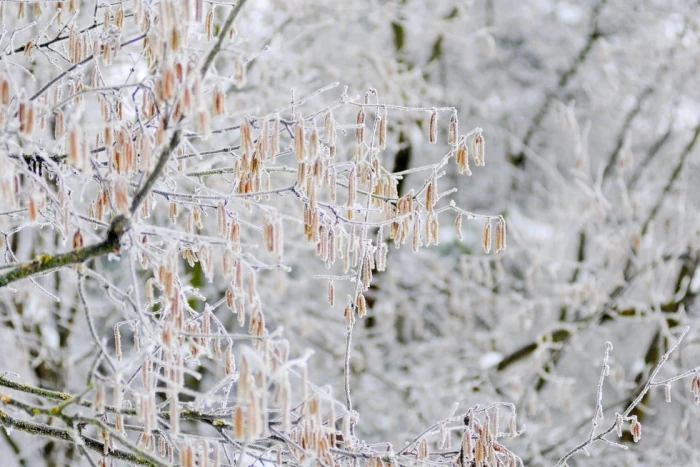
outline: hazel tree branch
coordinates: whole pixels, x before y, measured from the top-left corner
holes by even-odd
[[[45,424],[26,421],[11,416],[4,411],[0,410],[0,425],[20,431],[39,436],[65,441],[73,444],[77,443],[71,430],[53,427]],[[126,461],[138,465],[151,466],[155,467],[160,464],[153,463],[152,461],[137,454],[133,454],[119,449],[116,449],[107,451],[107,457]],[[86,448],[104,455],[105,449],[104,444],[84,435],[80,435],[80,439]]]

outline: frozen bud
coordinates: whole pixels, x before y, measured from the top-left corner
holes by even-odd
[[[438,114],[437,109],[433,108],[431,112],[429,123],[429,142],[432,144],[436,143],[437,139],[437,126]]]
[[[456,216],[455,221],[455,231],[457,236],[459,240],[463,240],[462,229],[462,214],[460,213]]]
[[[665,396],[666,402],[671,402],[671,384],[666,384],[665,387]]]

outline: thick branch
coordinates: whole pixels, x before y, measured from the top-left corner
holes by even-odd
[[[44,437],[57,439],[75,444],[75,438],[69,429],[62,429],[43,424],[26,421],[15,418],[0,410],[0,424],[5,427],[13,428],[20,431]],[[137,465],[156,466],[153,462],[138,455],[117,449],[112,450],[108,450],[107,457],[123,460]],[[86,448],[104,454],[104,444],[86,436],[81,435],[80,438]]]
[[[112,222],[106,239],[103,241],[94,245],[75,249],[66,253],[58,254],[54,255],[46,254],[41,255],[34,260],[29,262],[23,263],[0,277],[0,287],[4,287],[13,282],[55,269],[84,262],[92,258],[98,257],[119,250],[120,238],[128,229],[130,224],[128,219],[120,215],[115,218]]]

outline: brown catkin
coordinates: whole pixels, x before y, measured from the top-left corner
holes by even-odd
[[[615,423],[615,427],[616,433],[619,438],[622,437],[623,423],[623,419],[622,415],[618,413],[616,416]]]
[[[505,250],[506,246],[506,225],[505,220],[503,216],[499,216],[498,220],[495,227],[494,252],[495,253]]]
[[[482,246],[484,250],[487,255],[491,250],[491,219],[489,218],[485,221],[482,233]]]
[[[483,137],[481,134],[477,134],[472,141],[472,150],[475,166],[485,166],[485,142]]]
[[[4,75],[0,77],[0,104],[5,106],[9,104],[10,100],[10,93],[9,82]]]
[[[221,87],[217,86],[214,90],[213,94],[212,111],[212,115],[215,116],[221,115],[225,113],[225,95]]]
[[[305,140],[304,121],[301,115],[297,120],[295,124],[295,135],[294,148],[297,162],[303,162],[305,157]]]
[[[465,174],[471,176],[472,173],[469,166],[468,155],[468,146],[465,138],[461,138],[456,151],[456,161],[458,168],[459,174]]]
[[[437,128],[438,114],[437,109],[433,108],[431,112],[429,124],[429,142],[434,145],[437,141]]]
[[[630,428],[630,432],[632,436],[635,443],[639,441],[641,438],[641,433],[642,427],[640,422],[635,418],[632,423]]]
[[[450,119],[448,133],[448,144],[455,145],[458,143],[458,117],[456,111],[452,113]]]
[[[272,138],[271,145],[272,161],[274,164],[276,155],[280,152],[280,145],[279,141],[280,131],[280,115],[276,113],[272,121]]]
[[[357,187],[357,181],[356,168],[353,166],[348,175],[348,199],[347,204],[348,208],[352,209],[355,204],[356,199]]]
[[[471,435],[471,431],[467,425],[463,434],[462,441],[462,450],[465,460],[472,460],[473,445]]]
[[[115,353],[117,360],[117,361],[121,361],[122,357],[121,339],[121,335],[120,332],[119,325],[114,326],[114,332],[115,342],[114,340]]]
[[[365,120],[366,116],[364,108],[361,108],[357,114],[356,125],[357,123],[356,132],[356,139],[358,144],[362,144],[364,137]]]
[[[456,216],[455,221],[455,231],[457,236],[460,241],[463,239],[462,230],[462,214],[460,213]]]
[[[239,55],[236,59],[235,64],[234,79],[234,83],[237,88],[242,88],[246,83],[246,66],[242,55]]]
[[[318,155],[319,145],[318,136],[318,132],[316,128],[312,128],[311,132],[309,134],[308,153],[310,161],[320,162],[316,160]],[[314,170],[314,174],[316,175],[316,170]]]
[[[334,284],[332,279],[330,279],[328,283],[328,302],[331,307],[333,307],[335,302],[335,291]]]
[[[365,296],[362,294],[358,294],[356,301],[356,305],[358,317],[362,318],[366,315],[367,311],[367,306]]]
[[[378,137],[379,141],[379,146],[382,150],[386,148],[387,126],[387,109],[384,105],[381,110],[379,125],[379,133]]]
[[[237,405],[234,410],[233,417],[233,427],[234,439],[238,441],[245,441],[245,421],[244,417],[243,408],[239,405]]]
[[[211,41],[213,37],[213,18],[214,14],[213,11],[213,7],[208,13],[206,17],[205,24],[205,28],[207,39],[207,41]]]
[[[245,116],[240,128],[240,144],[242,153],[244,158],[248,159],[251,157],[254,150],[254,146],[251,131],[251,126],[249,117]]]
[[[427,210],[432,212],[435,205],[437,201],[437,179],[434,175],[429,182],[426,188],[425,202],[425,206]]]

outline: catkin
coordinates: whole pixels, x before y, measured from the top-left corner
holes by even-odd
[[[463,239],[462,230],[462,214],[460,213],[456,216],[455,221],[455,231],[457,236],[460,241]]]
[[[348,175],[348,196],[347,207],[351,210],[354,206],[356,201],[357,187],[357,181],[356,168],[353,166]]]
[[[243,58],[240,54],[236,59],[235,64],[234,79],[234,83],[237,88],[242,88],[246,83],[246,66]]]
[[[295,151],[296,159],[299,163],[303,162],[305,158],[305,140],[304,121],[301,115],[297,120],[295,124],[294,151]]]
[[[379,137],[378,135],[379,142],[379,146],[382,150],[386,148],[387,126],[387,110],[386,106],[383,106],[381,111],[379,125]]]
[[[460,174],[472,175],[469,165],[468,156],[468,147],[465,138],[462,138],[459,143],[456,152],[456,161],[458,168]]]
[[[434,175],[429,182],[426,188],[425,202],[425,206],[427,210],[432,212],[435,205],[437,201],[437,179]]]
[[[448,144],[455,145],[458,143],[458,117],[456,112],[453,112],[450,118],[448,134]]]
[[[208,43],[209,41],[210,43],[213,37],[213,7],[208,13],[206,17],[205,25],[205,29]]]
[[[241,150],[245,159],[249,159],[251,157],[254,150],[254,146],[251,131],[251,126],[249,117],[245,116],[240,128],[240,141]]]
[[[356,139],[358,144],[362,144],[364,137],[365,120],[366,116],[364,108],[361,108],[358,112],[356,122],[357,125],[356,130]]]
[[[630,432],[633,438],[633,440],[636,444],[641,438],[641,433],[642,427],[640,422],[635,418],[632,423],[630,428]]]
[[[437,109],[433,108],[431,112],[429,124],[429,142],[434,145],[437,141],[437,126],[438,114]]]
[[[280,151],[280,144],[279,140],[280,132],[280,115],[276,113],[272,120],[272,125],[271,132],[272,134],[271,147],[270,147],[272,163],[274,163],[277,155]]]
[[[234,439],[238,441],[245,441],[245,425],[243,409],[240,405],[237,405],[234,410],[233,417],[233,427]]]
[[[481,134],[477,134],[472,141],[472,150],[475,166],[485,166],[485,142],[483,137]]]
[[[121,338],[120,330],[118,325],[117,324],[114,328],[114,335],[115,339],[114,341],[115,353],[117,360],[117,361],[121,361],[122,357]]]
[[[327,296],[328,298],[328,302],[331,307],[333,307],[335,302],[335,289],[334,284],[332,278],[328,283],[328,292]]]
[[[312,161],[318,162],[316,159],[318,155],[319,145],[318,136],[318,132],[316,128],[313,128],[310,133],[309,136],[308,151],[309,159]],[[316,170],[314,170],[314,174],[316,175]]]
[[[482,246],[484,250],[487,255],[491,250],[491,219],[489,218],[485,221],[482,233]]]
[[[495,227],[494,252],[495,253],[505,250],[506,246],[506,225],[505,220],[503,216],[499,216],[498,220]]]

